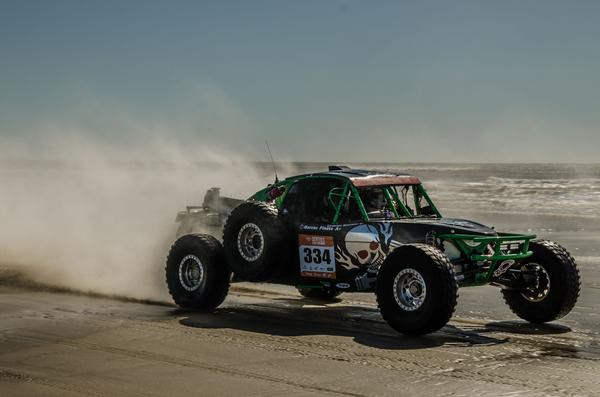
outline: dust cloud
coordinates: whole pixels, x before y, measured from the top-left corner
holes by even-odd
[[[222,152],[206,146],[189,147],[155,140],[124,150],[75,139],[57,141],[38,152],[28,152],[25,147],[6,145],[0,151],[0,267],[17,269],[35,282],[82,291],[144,299],[161,300],[168,299],[164,282],[164,259],[176,232],[175,215],[187,205],[201,204],[205,189],[220,185],[224,194],[236,197],[246,197],[267,181],[252,164],[233,153]]]

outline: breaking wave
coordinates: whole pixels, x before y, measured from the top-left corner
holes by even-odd
[[[498,177],[491,176],[481,181],[447,181],[437,180],[429,183],[438,200],[465,208],[494,210],[506,212],[522,212],[542,214],[596,217],[600,217],[600,178],[550,179],[533,179]]]

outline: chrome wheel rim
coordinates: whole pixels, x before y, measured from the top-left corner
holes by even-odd
[[[257,260],[261,255],[264,249],[264,238],[261,230],[255,223],[247,223],[239,231],[237,240],[238,250],[241,256],[247,261],[252,262]]]
[[[393,287],[394,297],[398,305],[403,309],[407,311],[414,311],[421,307],[426,297],[426,285],[424,280],[420,273],[414,269],[410,268],[407,268],[400,271],[395,277]]]
[[[532,270],[536,271],[535,279],[533,285],[525,288],[526,289],[520,293],[526,299],[531,302],[539,302],[545,299],[548,295],[551,287],[549,274],[542,266],[536,263],[531,263],[524,265],[522,269]]]
[[[178,272],[181,286],[188,291],[194,291],[198,289],[203,282],[205,273],[204,266],[198,257],[194,255],[186,255],[180,262]]]

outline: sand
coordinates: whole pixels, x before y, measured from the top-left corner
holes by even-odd
[[[600,394],[600,351],[598,332],[587,328],[588,324],[597,324],[594,309],[583,303],[565,320],[544,326],[533,326],[518,320],[500,303],[498,290],[492,287],[462,289],[457,315],[440,331],[424,337],[411,338],[398,335],[381,320],[370,294],[345,294],[342,300],[326,305],[303,299],[290,287],[241,283],[235,285],[225,304],[214,313],[184,312],[168,304],[153,304],[5,286],[0,287],[0,396],[74,396],[289,395],[476,395],[480,396],[521,395],[533,396],[596,395]]]

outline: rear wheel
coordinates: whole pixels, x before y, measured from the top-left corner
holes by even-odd
[[[277,275],[281,269],[280,265],[283,262],[285,237],[285,229],[278,217],[277,209],[263,202],[249,201],[241,204],[233,210],[225,225],[223,237],[225,254],[227,260],[236,276],[249,281],[266,281]]]
[[[521,266],[521,270],[527,271],[527,275],[522,277],[527,286],[521,289],[511,289],[501,290],[505,301],[513,312],[521,318],[533,323],[543,323],[555,320],[565,316],[572,310],[578,298],[580,290],[580,277],[575,261],[566,249],[553,242],[542,240],[531,242],[529,247],[534,254],[525,260],[525,263]]]
[[[177,305],[187,309],[212,310],[223,302],[228,292],[230,284],[231,272],[226,264],[223,253],[223,249],[219,241],[212,236],[199,234],[191,234],[180,237],[172,246],[166,261],[166,280],[170,294]]]
[[[301,295],[307,298],[325,301],[334,301],[343,292],[330,288],[306,288],[298,287],[297,289]]]
[[[382,264],[377,277],[376,294],[378,304],[381,314],[391,327],[401,333],[409,335],[420,335],[436,331],[443,327],[449,320],[454,312],[458,295],[458,286],[454,276],[454,270],[448,258],[438,249],[425,244],[413,244],[402,246],[391,253]]]

